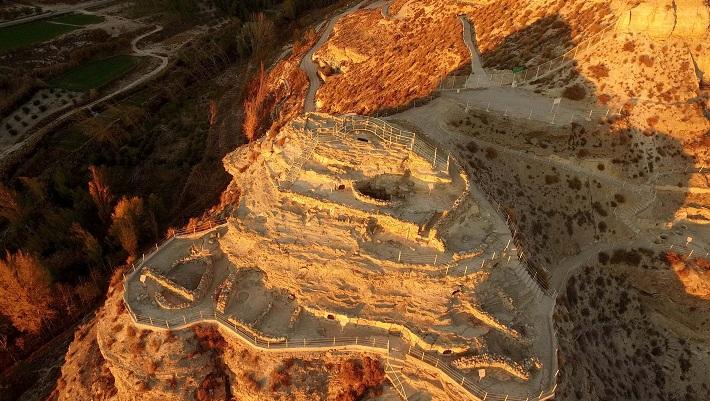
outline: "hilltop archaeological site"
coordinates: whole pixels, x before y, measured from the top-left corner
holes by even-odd
[[[76,330],[50,400],[293,400],[520,401],[665,400],[710,401],[710,54],[710,4],[703,0],[539,0],[524,2],[513,0],[367,0],[340,4],[311,26],[313,34],[268,65],[252,99],[262,98],[257,135],[221,159],[230,180],[220,203],[191,225],[170,232],[113,276],[104,304]]]

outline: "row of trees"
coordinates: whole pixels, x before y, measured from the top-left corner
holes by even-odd
[[[129,100],[103,107],[99,115],[83,115],[67,126],[49,135],[28,158],[20,163],[0,184],[0,283],[0,366],[9,366],[14,358],[21,359],[39,346],[56,332],[74,321],[96,305],[96,300],[104,291],[113,268],[138,255],[146,245],[157,242],[170,224],[180,225],[184,218],[178,200],[183,186],[193,167],[202,160],[209,123],[215,119],[200,102],[211,79],[240,58],[251,55],[251,45],[240,48],[237,40],[238,34],[248,39],[243,23],[234,21],[225,28],[207,35],[183,49],[171,71],[153,86],[145,89],[145,95],[140,102]],[[219,197],[219,189],[204,203],[213,204]],[[218,168],[220,154],[211,159]],[[195,196],[209,197],[211,193],[200,193]]]
[[[267,3],[282,11],[289,3],[245,1],[234,15],[244,15],[182,48],[171,71],[141,93],[114,106],[105,106],[98,116],[88,116],[48,135],[32,154],[15,168],[0,186],[0,243],[4,250],[0,255],[0,366],[9,366],[10,358],[21,358],[38,347],[52,334],[75,321],[94,305],[104,290],[113,267],[138,256],[143,247],[160,239],[160,234],[171,225],[181,225],[187,218],[181,194],[187,194],[189,205],[214,204],[223,188],[218,177],[229,175],[219,170],[222,154],[208,154],[209,128],[216,123],[218,106],[205,100],[218,96],[211,80],[236,62],[250,65],[281,48],[283,40],[277,46],[276,21],[282,13],[261,14],[252,12]],[[254,110],[267,110],[263,68],[248,92],[256,98]],[[185,181],[198,167],[211,175],[201,180],[199,194]],[[308,8],[305,2],[292,2],[296,14]],[[214,190],[203,181],[216,182]]]
[[[0,185],[0,219],[4,227],[3,244],[6,252],[0,259],[0,342],[9,357],[15,359],[31,349],[31,344],[64,327],[92,307],[104,290],[111,266],[119,264],[123,254],[135,259],[145,241],[155,239],[157,227],[154,202],[146,202],[139,196],[125,196],[118,198],[112,193],[106,169],[90,165],[85,192],[72,192],[58,176],[48,185],[37,179],[22,178],[17,188]],[[74,202],[73,207],[56,207],[61,202]]]

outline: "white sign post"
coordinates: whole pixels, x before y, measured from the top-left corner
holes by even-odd
[[[553,101],[553,103],[552,107],[551,112],[554,111],[556,105],[557,107],[558,105],[558,109],[562,99],[560,96],[559,98],[555,98]]]

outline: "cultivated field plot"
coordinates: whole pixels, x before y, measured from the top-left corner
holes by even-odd
[[[80,14],[70,14],[45,20],[36,21],[8,27],[0,29],[0,53],[46,41],[61,35],[84,27],[85,26],[102,22],[104,18],[99,16]]]
[[[52,86],[73,91],[81,92],[102,87],[126,74],[136,67],[138,62],[135,57],[127,55],[120,55],[99,60],[94,60],[83,64],[64,73],[53,79],[50,83]]]

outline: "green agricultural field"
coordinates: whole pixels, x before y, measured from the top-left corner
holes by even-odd
[[[49,21],[56,23],[75,25],[84,26],[95,24],[103,22],[105,18],[101,16],[85,14],[66,14],[61,16],[53,18]]]
[[[101,22],[105,19],[99,16],[79,14],[68,14],[45,20],[40,20],[3,28],[0,28],[0,53],[46,41],[63,34],[80,28],[87,25]]]
[[[89,61],[58,76],[51,81],[49,85],[74,91],[85,91],[96,88],[99,88],[124,75],[134,68],[137,63],[136,58],[128,55],[120,55],[105,59]]]

